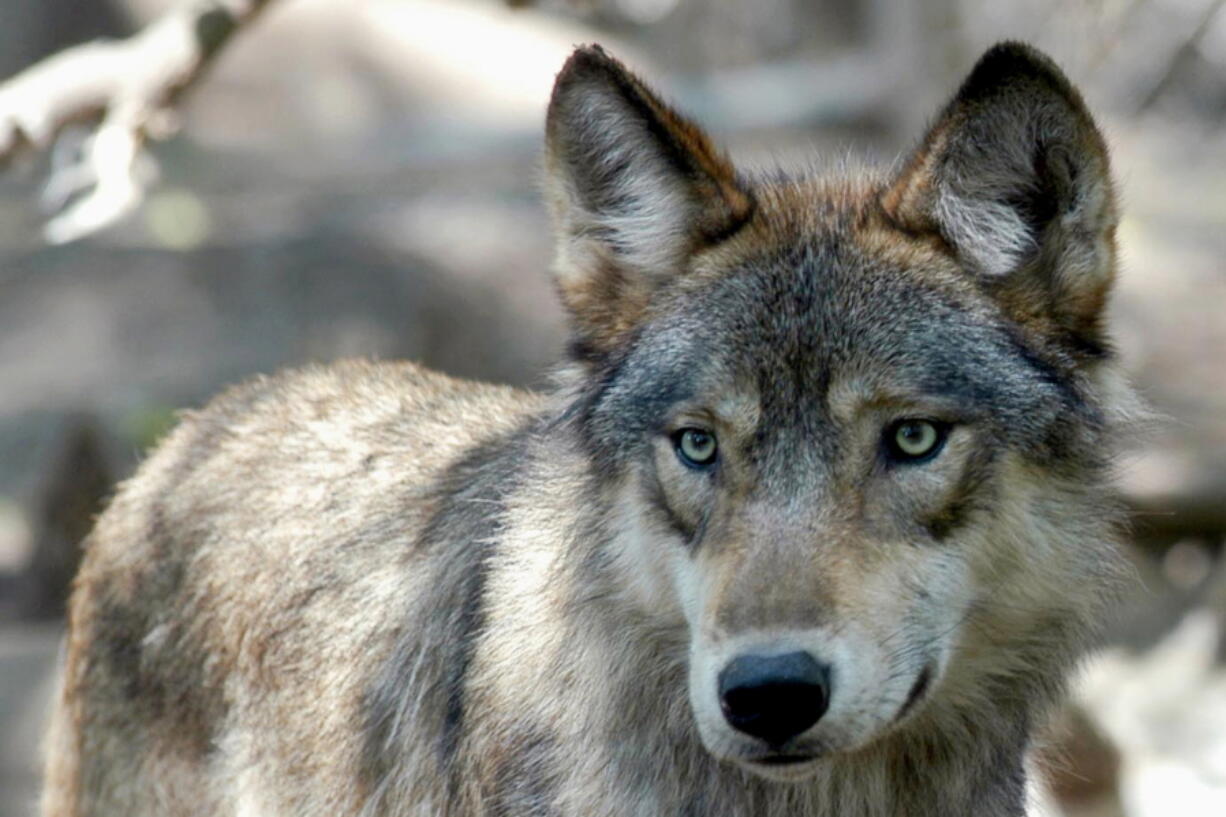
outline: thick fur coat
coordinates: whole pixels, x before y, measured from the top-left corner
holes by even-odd
[[[596,47],[580,48],[560,72],[547,118],[546,187],[558,234],[557,288],[573,320],[569,359],[546,395],[462,382],[407,364],[351,362],[250,381],[189,415],[117,494],[90,537],[73,597],[63,688],[49,741],[44,817],[189,815],[283,817],[1003,817],[1024,813],[1028,743],[1117,581],[1117,514],[1108,484],[1110,456],[1132,399],[1116,372],[1102,316],[1114,272],[1115,208],[1105,146],[1078,93],[1044,55],[1007,43],[987,52],[908,160],[891,171],[837,175],[745,174],[629,71]]]

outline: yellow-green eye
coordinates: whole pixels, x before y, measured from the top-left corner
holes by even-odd
[[[893,424],[888,430],[886,443],[892,457],[897,460],[906,461],[919,461],[935,456],[944,443],[947,432],[947,426],[926,420],[916,420],[908,419]]]
[[[716,439],[713,433],[695,428],[684,428],[674,436],[677,454],[684,464],[693,467],[703,467],[711,465],[715,461],[718,448]]]

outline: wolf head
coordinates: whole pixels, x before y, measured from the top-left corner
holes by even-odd
[[[1112,373],[1102,314],[1113,276],[1116,214],[1104,142],[1077,93],[1050,60],[1024,45],[1003,43],[986,53],[909,159],[893,172],[837,177],[741,174],[705,135],[598,47],[579,48],[559,75],[547,117],[547,189],[558,232],[557,285],[571,318],[575,413],[596,477],[610,498],[615,565],[636,605],[689,635],[689,699],[701,739],[711,753],[772,779],[803,779],[832,754],[854,752],[934,718],[972,729],[970,713],[1008,706],[1022,711],[1050,696],[1095,612],[1112,569],[1115,515],[1104,484],[1122,387]]]

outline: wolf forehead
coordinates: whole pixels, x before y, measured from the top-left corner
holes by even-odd
[[[757,445],[795,445],[801,439],[814,446],[835,446],[842,413],[834,404],[852,393],[861,403],[918,409],[940,407],[954,416],[992,426],[1001,441],[1028,450],[1070,448],[1062,425],[1074,419],[1094,422],[1098,413],[1057,343],[1029,332],[1002,312],[983,283],[967,272],[941,243],[911,235],[891,224],[877,205],[878,188],[871,184],[801,178],[754,183],[754,210],[739,231],[694,257],[691,268],[658,293],[637,331],[629,335],[589,391],[585,416],[596,435],[625,451],[628,440],[663,431],[677,409],[739,397],[754,400]]]

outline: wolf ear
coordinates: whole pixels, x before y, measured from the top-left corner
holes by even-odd
[[[980,277],[1015,318],[1053,330],[1084,350],[1100,349],[1102,342],[1101,316],[1113,275],[1116,213],[1106,147],[1079,94],[1050,59],[1026,45],[1005,42],[986,52],[900,173],[887,188],[880,201],[887,215],[905,231],[939,235],[971,273]]]
[[[699,128],[669,108],[636,77],[596,45],[577,49],[558,75],[548,111],[546,129],[546,184],[558,238],[556,280],[577,332],[575,347],[580,356],[602,355],[638,323],[653,292],[684,269],[688,258],[697,250],[731,233],[750,216],[754,204],[729,161]]]

